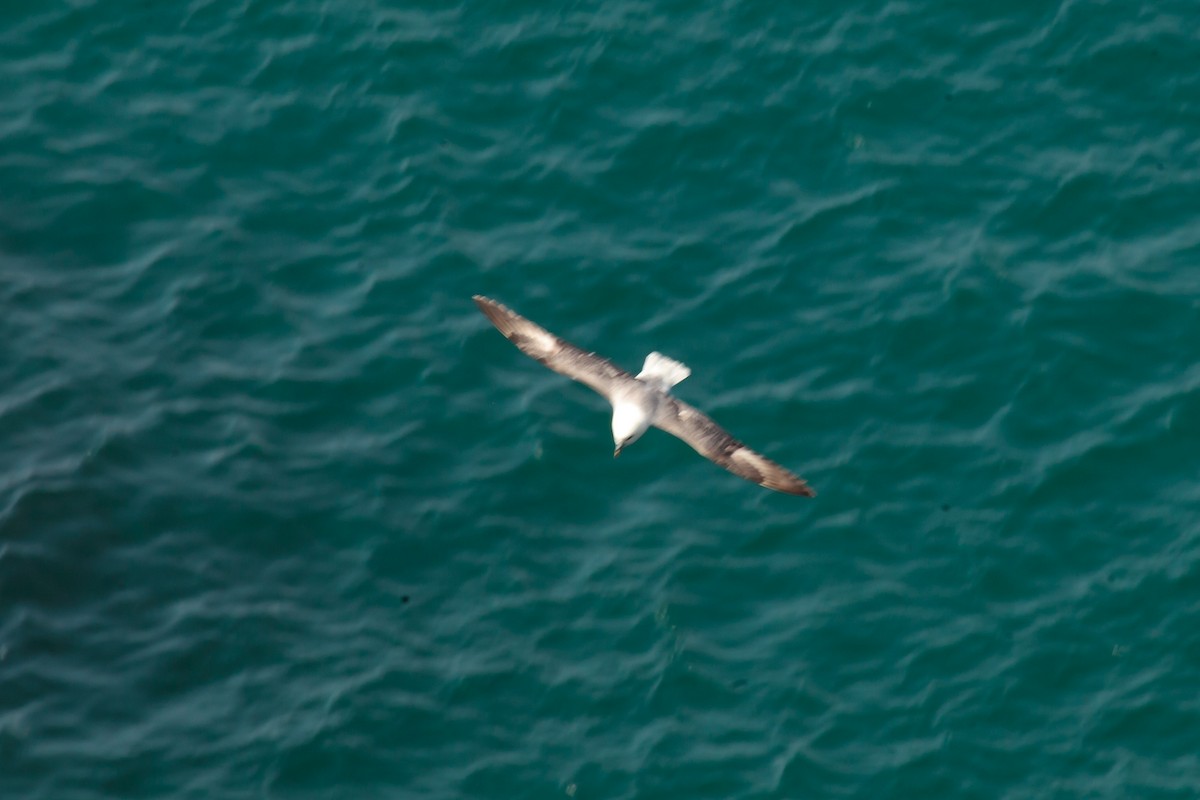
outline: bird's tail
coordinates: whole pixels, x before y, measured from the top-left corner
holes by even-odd
[[[652,352],[646,358],[641,372],[636,377],[641,380],[659,385],[664,391],[688,377],[691,371],[686,365],[656,352]]]

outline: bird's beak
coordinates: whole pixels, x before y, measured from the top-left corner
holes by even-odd
[[[617,445],[614,450],[613,457],[616,458],[619,456],[622,450],[622,445]]]

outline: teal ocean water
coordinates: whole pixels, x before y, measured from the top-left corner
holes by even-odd
[[[13,3],[0,5],[0,797],[9,798],[1192,798],[1200,796],[1200,19],[1195,3],[735,2],[291,2]],[[722,471],[656,430],[614,461],[605,401],[518,353],[471,304],[472,293],[489,294],[550,329],[631,369],[657,349],[693,368],[676,392],[818,489],[813,501],[768,492]]]

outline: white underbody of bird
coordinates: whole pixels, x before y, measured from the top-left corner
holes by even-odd
[[[734,474],[770,489],[789,494],[813,497],[815,493],[804,480],[735,439],[706,415],[672,395],[670,389],[690,375],[690,368],[655,351],[649,354],[640,373],[635,376],[596,354],[585,351],[549,332],[494,300],[476,294],[473,300],[499,331],[523,352],[554,371],[587,385],[606,398],[613,406],[612,428],[615,457],[644,434],[649,427],[657,427],[683,440],[705,457]]]

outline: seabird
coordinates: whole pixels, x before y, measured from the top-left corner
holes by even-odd
[[[811,497],[816,493],[801,478],[744,445],[703,413],[669,394],[670,388],[690,375],[690,368],[655,351],[646,357],[642,371],[636,377],[602,357],[584,350],[552,334],[498,302],[476,294],[473,300],[499,331],[524,353],[551,369],[588,386],[606,398],[613,406],[612,430],[615,445],[614,459],[652,425],[680,438],[705,457],[734,474],[770,489],[789,494]]]

